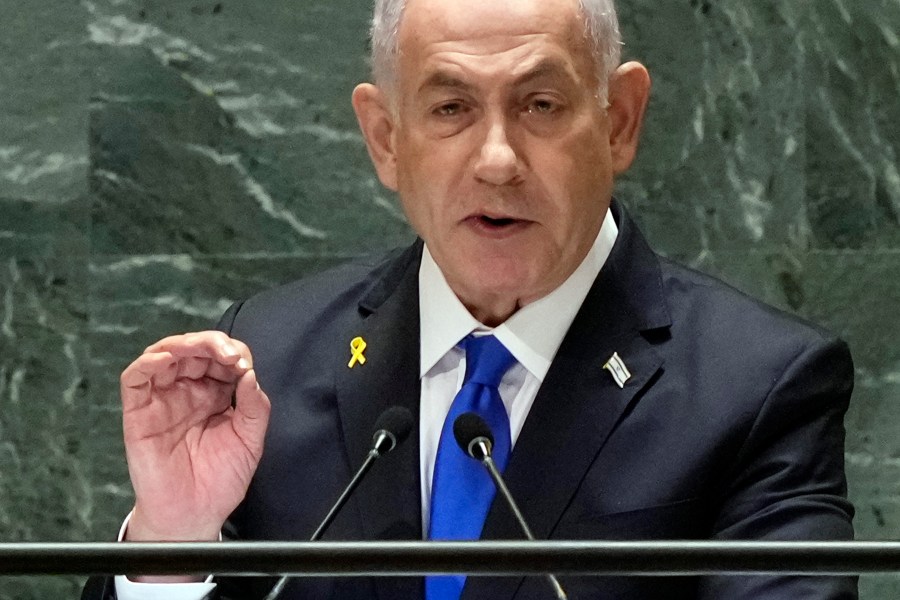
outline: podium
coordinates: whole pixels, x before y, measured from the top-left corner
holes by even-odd
[[[438,542],[413,541],[409,542],[233,542],[205,543],[38,543],[0,544],[0,575],[111,575],[125,573],[136,575],[214,574],[248,576],[287,574],[299,576],[413,576],[434,573],[462,573],[501,576],[541,575],[550,572],[559,575],[625,575],[670,576],[728,574],[847,575],[900,572],[900,541],[819,542],[761,542],[669,541],[613,542],[591,541],[506,541]]]

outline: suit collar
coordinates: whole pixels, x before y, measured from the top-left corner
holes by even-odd
[[[640,332],[671,326],[671,319],[666,298],[663,291],[661,270],[658,256],[653,252],[631,218],[619,202],[614,199],[610,209],[619,229],[619,236],[608,261],[594,285],[582,310],[591,306],[611,311],[612,325],[619,324],[621,329],[629,329]]]
[[[365,290],[360,299],[358,304],[361,315],[366,317],[375,312],[390,298],[398,291],[401,295],[400,300],[406,301],[415,300],[414,306],[418,307],[418,290],[416,276],[423,252],[424,244],[419,237],[410,246],[395,251],[387,256],[373,272],[370,278],[371,283]],[[415,298],[409,297],[414,293]]]
[[[663,362],[648,340],[648,332],[666,328],[672,323],[664,296],[659,261],[619,203],[614,201],[611,209],[620,231],[615,246],[567,333],[531,409],[506,472],[507,482],[538,539],[549,539],[562,514],[608,438],[658,374]],[[337,383],[343,430],[351,463],[361,460],[369,446],[372,425],[383,410],[394,403],[407,406],[419,423],[419,336],[417,275],[423,244],[419,241],[379,269],[359,304],[360,326],[358,333],[369,343],[363,368],[342,370]],[[418,434],[414,431],[409,440],[375,467],[356,495],[366,539],[421,539],[421,530]],[[462,600],[487,597],[505,600],[513,597],[522,579],[508,578],[470,578]],[[492,507],[483,531],[483,539],[522,538],[517,525],[499,497]],[[379,578],[374,581],[381,599],[421,596],[421,578]],[[619,353],[633,375],[621,390],[603,366],[613,352]]]
[[[336,378],[338,404],[350,467],[355,470],[368,452],[374,424],[380,414],[391,405],[405,406],[412,413],[415,426],[407,441],[375,464],[354,495],[354,502],[360,514],[364,540],[398,540],[421,539],[421,520],[418,429],[420,388],[418,375],[419,353],[418,289],[417,274],[423,245],[418,241],[397,256],[392,257],[376,268],[372,283],[359,302],[358,329],[348,332],[348,341],[357,335],[366,341],[365,363],[351,368],[341,365]],[[380,600],[421,597],[421,579],[381,577],[373,579]]]
[[[587,254],[571,275],[558,287],[547,295],[523,307],[503,323],[493,329],[493,333],[526,369],[539,381],[543,381],[566,332],[570,327],[589,290],[609,256],[618,234],[618,229],[612,214],[608,212],[596,237]],[[423,252],[419,275],[419,288],[429,292],[420,298],[420,316],[421,330],[427,333],[420,339],[421,361],[420,377],[424,375],[433,367],[467,335],[477,329],[487,331],[492,329],[480,323],[472,316],[450,287],[426,246]]]

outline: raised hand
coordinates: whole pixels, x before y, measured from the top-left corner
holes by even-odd
[[[168,337],[150,346],[121,375],[124,435],[129,471],[136,496],[135,509],[127,531],[127,540],[201,541],[217,539],[224,521],[243,499],[261,457],[270,406],[268,398],[258,385],[249,347],[217,330]]]

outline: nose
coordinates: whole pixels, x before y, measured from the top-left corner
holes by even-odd
[[[475,177],[482,182],[494,185],[503,185],[513,183],[519,178],[519,158],[509,139],[507,128],[505,123],[499,120],[490,124],[475,164]]]

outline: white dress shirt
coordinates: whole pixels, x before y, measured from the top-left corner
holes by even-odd
[[[594,281],[608,258],[619,231],[608,210],[596,240],[583,261],[563,284],[546,296],[520,309],[498,327],[490,328],[477,321],[468,311],[450,288],[426,246],[419,271],[420,359],[421,394],[420,405],[420,463],[423,536],[428,533],[432,476],[442,427],[456,393],[461,389],[465,370],[465,354],[457,344],[470,333],[493,334],[511,353],[516,361],[500,381],[499,392],[509,415],[513,448],[533,402],[555,355]],[[185,584],[149,584],[132,582],[122,575],[115,578],[118,600],[203,600],[216,585],[210,582]],[[119,534],[122,539],[127,521]]]
[[[420,412],[420,468],[423,535],[427,536],[433,471],[442,428],[456,394],[461,389],[465,372],[465,353],[457,344],[470,333],[492,333],[510,352],[516,361],[505,374],[499,385],[499,392],[510,419],[511,444],[513,448],[533,402],[555,355],[594,281],[608,258],[618,233],[617,225],[608,210],[595,242],[582,262],[565,282],[548,295],[521,308],[502,324],[492,329],[483,325],[471,315],[451,289],[426,246],[419,272],[420,307],[420,367],[421,389]]]

